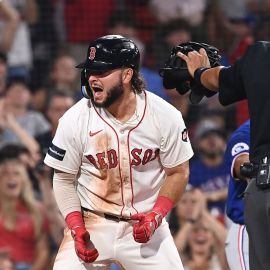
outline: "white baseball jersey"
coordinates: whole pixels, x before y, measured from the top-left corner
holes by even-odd
[[[78,184],[77,190],[82,206],[91,210],[99,212],[107,212],[119,215],[128,216],[137,212],[147,212],[151,210],[156,200],[160,188],[165,178],[163,166],[169,168],[176,166],[190,159],[193,154],[192,148],[188,138],[187,131],[180,112],[171,105],[152,93],[146,91],[136,96],[137,100],[136,113],[125,123],[119,123],[107,110],[93,106],[90,100],[82,99],[66,112],[60,120],[56,134],[44,162],[49,166],[61,171],[77,175]]]

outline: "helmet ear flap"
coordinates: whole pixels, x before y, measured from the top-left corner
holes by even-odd
[[[91,99],[92,98],[92,94],[86,74],[86,69],[83,69],[81,72],[81,92],[83,96],[84,97],[88,99]]]

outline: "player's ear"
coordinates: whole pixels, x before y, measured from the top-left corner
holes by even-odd
[[[122,75],[122,79],[123,83],[129,83],[131,80],[133,76],[133,69],[129,68],[125,68],[124,70],[123,68]]]

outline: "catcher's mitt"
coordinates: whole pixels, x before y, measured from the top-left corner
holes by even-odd
[[[197,103],[201,100],[203,96],[209,97],[215,94],[214,92],[207,89],[195,82],[189,73],[187,67],[186,62],[176,55],[179,51],[180,52],[186,55],[193,50],[198,51],[202,48],[204,48],[208,56],[210,63],[211,67],[219,66],[221,57],[218,52],[218,49],[212,46],[205,43],[187,42],[188,43],[183,43],[173,48],[170,55],[163,68],[160,69],[159,73],[162,78],[163,76],[163,84],[166,89],[172,89],[176,88],[178,92],[182,95],[186,93],[191,89],[192,91],[195,90],[190,98],[192,103]]]

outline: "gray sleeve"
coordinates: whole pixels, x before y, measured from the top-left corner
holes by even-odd
[[[59,209],[62,214],[64,218],[70,213],[74,211],[81,211],[81,205],[80,200],[77,193],[75,184],[76,180],[76,175],[58,171],[54,171],[53,182],[53,188],[57,204],[58,204]]]
[[[51,125],[50,124],[42,114],[38,112],[33,112],[32,118],[33,116],[33,122],[35,125],[35,130],[34,132],[35,136],[36,136],[49,131],[51,127]]]

